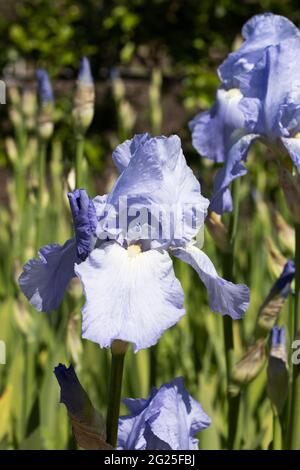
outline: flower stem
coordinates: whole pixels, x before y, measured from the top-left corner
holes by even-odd
[[[76,181],[75,185],[78,189],[82,187],[83,183],[83,167],[84,145],[84,135],[80,134],[76,136],[76,152],[75,171],[75,175]]]
[[[110,380],[108,404],[106,427],[107,435],[107,442],[115,448],[117,444],[118,428],[122,384],[124,363],[126,351],[128,344],[121,341],[117,340],[113,342],[111,350],[112,354]]]
[[[150,347],[150,364],[149,383],[150,387],[155,387],[156,385],[157,365],[157,345]]]
[[[273,412],[273,450],[282,450],[282,431],[281,427],[280,418],[277,413],[278,412]]]
[[[223,316],[223,329],[226,369],[227,390],[228,410],[228,448],[232,449],[238,445],[237,436],[239,416],[240,394],[232,396],[229,389],[231,372],[233,364],[234,343],[233,328],[233,324],[232,319],[228,316]],[[239,179],[233,180],[232,190],[234,209],[230,216],[228,232],[231,249],[229,253],[223,253],[223,274],[224,278],[230,281],[234,281],[234,252],[239,214],[239,201],[240,183]]]
[[[291,405],[290,428],[291,433],[290,440],[290,450],[300,450],[300,368],[299,364],[293,364],[293,377],[291,397]],[[296,222],[295,227],[295,263],[296,267],[295,282],[294,315],[294,329],[292,337],[295,339],[300,327],[300,224]]]
[[[37,208],[37,217],[36,240],[36,249],[38,250],[41,245],[41,231],[43,215],[43,196],[45,189],[45,180],[46,158],[46,153],[47,145],[45,140],[41,139],[39,144],[38,167],[38,185]]]

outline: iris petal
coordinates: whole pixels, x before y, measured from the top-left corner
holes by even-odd
[[[135,153],[139,146],[141,145],[151,138],[150,134],[145,133],[143,134],[136,134],[132,139],[128,140],[117,146],[112,155],[113,160],[120,174],[125,170],[129,163],[132,157]]]
[[[297,169],[298,173],[300,173],[300,139],[298,138],[282,138],[281,141],[282,141],[290,156],[294,164]]]
[[[230,54],[220,67],[218,71],[220,79],[226,86],[233,87],[239,86],[240,83],[250,77],[254,66],[262,57],[267,46],[280,44],[289,38],[299,39],[300,33],[297,27],[286,18],[270,13],[258,15],[251,18],[244,26],[242,30],[242,34],[245,39],[245,41],[238,50]]]
[[[232,211],[232,201],[229,189],[231,182],[237,178],[246,174],[247,170],[243,162],[247,157],[249,149],[254,140],[260,136],[253,134],[247,134],[249,135],[244,135],[235,142],[232,146],[228,154],[228,157],[223,167],[217,173],[214,183],[214,190],[211,202],[210,207],[215,213],[221,214],[226,211]]]
[[[196,433],[210,426],[211,420],[203,410],[200,404],[191,397],[185,388],[181,376],[168,383],[162,386],[158,390],[154,388],[147,400],[143,400],[142,407],[139,399],[137,406],[130,408],[135,408],[135,412],[131,410],[132,416],[122,416],[119,421],[118,448],[130,450],[136,449],[143,450],[198,450],[198,440],[194,437]]]
[[[187,246],[189,247],[172,250],[172,254],[193,267],[206,287],[208,292],[210,309],[223,315],[228,315],[234,319],[238,319],[242,318],[249,305],[249,291],[248,287],[242,284],[234,284],[221,278],[218,274],[213,264],[206,254],[193,245]]]
[[[154,345],[166,329],[177,323],[184,313],[183,304],[183,292],[181,286],[174,273],[171,260],[167,252],[153,250],[141,253],[125,249],[116,243],[110,242],[103,245],[99,248],[94,249],[85,262],[75,266],[75,272],[81,279],[84,289],[86,300],[83,310],[83,337],[97,343],[102,347],[109,347],[114,339],[118,339],[134,343],[134,351]]]
[[[230,145],[231,136],[233,131],[244,126],[244,117],[239,105],[242,95],[238,89],[233,89],[228,91],[220,88],[217,93],[216,102],[212,108],[208,111],[199,114],[188,124],[192,133],[192,141],[195,148],[200,154],[216,162],[225,162],[228,149]]]
[[[93,247],[94,237],[96,231],[97,223],[96,209],[94,204],[84,189],[76,189],[75,191],[68,193],[68,196],[73,217],[76,240],[77,248],[77,252],[80,259],[84,260]]]
[[[40,249],[39,254],[39,259],[33,259],[26,263],[19,278],[19,283],[23,292],[31,304],[39,311],[49,312],[58,308],[62,300],[65,291],[70,280],[75,276],[74,269],[74,265],[77,260],[76,249],[76,243],[74,239],[69,239],[63,246],[56,244],[47,245]]]
[[[150,138],[148,134],[144,134],[118,147],[117,157],[119,162],[125,167],[108,198],[107,203],[116,208],[121,218],[129,221],[128,211],[143,211],[144,216],[141,225],[146,227],[150,224],[149,217],[151,217],[151,226],[154,232],[148,237],[154,242],[151,246],[155,248],[161,246],[166,247],[166,243],[172,243],[176,239],[186,241],[191,239],[203,224],[207,209],[208,201],[201,196],[199,183],[188,166],[181,148],[181,142],[178,136]],[[126,197],[126,209],[125,218],[120,207],[120,201]],[[123,233],[125,240],[128,233]],[[132,153],[129,159],[128,150]]]

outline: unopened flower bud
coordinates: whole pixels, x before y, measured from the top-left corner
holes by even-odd
[[[271,212],[272,221],[280,242],[289,252],[294,253],[295,247],[295,231],[293,227],[288,224],[282,216],[279,211],[272,207]]]
[[[300,224],[300,175],[296,174],[297,175],[293,175],[285,168],[280,166],[279,180],[284,193],[287,205],[295,223]]]
[[[54,101],[52,88],[50,80],[47,72],[42,69],[37,70],[38,88],[38,93],[40,101],[40,107],[38,117],[38,130],[40,137],[44,140],[48,140],[52,136],[54,128],[53,119],[53,107]]]
[[[289,377],[288,373],[286,348],[285,329],[283,328],[274,327],[272,330],[272,340],[268,364],[267,373],[268,378],[267,387],[269,397],[278,414],[281,413],[287,398],[288,390]]]
[[[265,353],[264,340],[259,339],[247,352],[241,359],[239,362],[234,365],[232,372],[231,378],[233,383],[241,386],[247,384],[253,380],[257,376],[261,370],[265,362]]]
[[[228,236],[228,232],[225,226],[222,221],[221,216],[216,213],[212,211],[208,211],[207,217],[205,221],[207,227],[210,234],[214,240],[217,246],[222,252],[227,253],[231,251],[230,245],[230,241]]]
[[[81,62],[75,94],[74,98],[74,102],[73,111],[72,111],[76,133],[80,134],[80,135],[84,134],[90,125],[93,119],[94,114],[95,94],[95,88],[89,61],[85,56]]]
[[[73,365],[68,368],[64,364],[60,364],[53,370],[61,389],[61,395],[60,402],[64,404],[67,408],[72,425],[74,436],[79,446],[89,450],[99,450],[112,448],[105,441],[106,438],[105,423],[103,418],[97,410],[93,406],[86,392],[81,385],[74,370]]]
[[[282,307],[287,297],[290,290],[290,287],[295,275],[295,262],[289,259],[285,265],[281,274],[274,284],[259,310],[256,327],[256,336],[265,336],[273,327],[278,319]]]

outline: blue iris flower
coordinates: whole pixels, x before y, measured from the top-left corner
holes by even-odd
[[[30,303],[40,310],[47,311],[58,308],[69,280],[76,274],[81,280],[86,300],[83,310],[83,337],[97,343],[102,347],[110,347],[112,341],[118,339],[133,343],[134,351],[154,345],[166,329],[176,324],[185,312],[183,306],[184,297],[182,288],[174,272],[170,254],[193,266],[208,290],[209,302],[212,310],[236,319],[241,318],[249,305],[249,289],[244,285],[236,285],[220,277],[211,261],[197,244],[198,234],[202,231],[209,201],[202,196],[199,183],[188,166],[182,151],[179,137],[153,137],[142,133],[118,146],[113,154],[113,159],[120,174],[111,192],[107,195],[90,199],[84,190],[77,190],[69,195],[75,228],[75,238],[67,241],[64,246],[48,245],[40,250],[40,260],[31,260],[25,266],[20,278],[20,286]],[[127,207],[122,207],[124,200]]]
[[[211,423],[211,419],[203,410],[200,404],[192,398],[184,386],[183,377],[177,377],[169,383],[161,386],[159,389],[153,388],[148,399],[125,399],[124,402],[128,408],[131,414],[128,416],[121,416],[119,419],[118,442],[118,449],[123,450],[198,450],[198,439],[195,438],[195,434],[207,428]]]
[[[233,180],[247,173],[245,163],[250,146],[256,139],[260,139],[276,151],[278,149],[287,150],[298,172],[300,171],[300,85],[298,73],[300,57],[300,31],[286,18],[268,13],[253,17],[243,28],[244,43],[237,51],[229,55],[219,69],[219,73],[222,83],[217,93],[216,102],[210,110],[196,116],[190,123],[194,148],[202,155],[223,164],[216,176],[211,204],[211,209],[220,214],[232,210],[232,200],[229,186]]]
[[[48,74],[46,70],[42,69],[38,69],[36,72],[36,76],[38,81],[38,93],[41,103],[45,104],[53,102],[54,100],[53,92],[51,82]]]
[[[130,416],[123,416],[119,417],[118,440],[117,448],[124,450],[198,450],[198,441],[195,437],[196,433],[205,429],[211,424],[211,419],[204,411],[199,403],[191,397],[185,388],[182,377],[178,377],[157,389],[153,388],[148,399],[125,399],[124,401],[130,412]],[[58,381],[61,391],[60,402],[65,405],[70,415],[77,421],[87,428],[98,423],[99,427],[98,432],[101,432],[101,418],[96,421],[94,417],[100,414],[94,408],[86,392],[79,382],[73,366],[67,367],[60,363],[54,370],[55,375]]]

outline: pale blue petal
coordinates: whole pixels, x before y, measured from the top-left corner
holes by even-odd
[[[251,78],[249,82],[242,85],[241,90],[246,99],[247,107],[251,107],[258,110],[258,115],[255,126],[251,126],[250,131],[260,134],[272,143],[276,142],[277,138],[283,136],[287,136],[300,130],[300,81],[298,77],[298,71],[300,59],[300,40],[288,39],[281,44],[274,46],[269,46],[265,51],[263,56],[251,73]]]
[[[195,148],[201,155],[210,159],[216,162],[225,162],[228,149],[230,146],[232,132],[237,129],[243,128],[244,124],[244,117],[243,113],[240,109],[239,105],[242,95],[238,89],[227,90],[220,88],[217,93],[216,102],[210,110],[199,114],[188,124],[192,133],[192,141]]]
[[[158,242],[154,247],[177,242],[189,240],[195,235],[203,223],[207,210],[208,201],[201,195],[199,183],[186,163],[181,147],[181,142],[178,136],[150,138],[147,136],[144,141],[140,141],[131,157],[127,166],[121,174],[108,198],[107,203],[115,207],[120,217],[129,223],[133,221],[125,212],[125,218],[120,207],[120,201],[125,197],[127,203],[126,210],[143,210],[145,215],[140,225],[154,228],[154,233],[150,233],[149,239]],[[127,230],[123,230],[123,239],[127,238]],[[185,218],[185,227],[182,231],[182,222]],[[168,230],[166,236],[164,230],[166,226]],[[160,221],[155,225],[153,221]]]
[[[298,138],[282,138],[281,141],[282,141],[290,156],[299,174],[300,172],[300,139]]]
[[[31,304],[39,311],[49,312],[58,308],[62,300],[65,291],[70,280],[75,276],[74,269],[74,264],[78,259],[76,253],[76,243],[74,239],[70,239],[63,246],[56,244],[47,245],[40,249],[39,254],[39,259],[33,259],[26,263],[19,278],[19,284],[23,292]]]
[[[219,68],[218,72],[221,80],[226,86],[233,87],[239,86],[241,81],[245,81],[245,77],[250,76],[253,68],[262,57],[266,48],[271,45],[276,45],[281,43],[289,38],[294,38],[298,39],[300,34],[298,28],[286,18],[269,13],[253,16],[244,26],[242,31],[245,41],[238,50],[231,53]]]
[[[135,351],[148,347],[156,343],[165,330],[177,323],[184,313],[183,304],[183,292],[179,282],[175,276],[171,260],[167,252],[153,250],[136,254],[122,247],[116,243],[110,242],[102,245],[92,251],[86,261],[75,267],[75,272],[80,278],[83,284],[86,301],[82,311],[83,315],[83,337],[97,343],[102,347],[109,347],[114,339],[118,339],[133,343]]]
[[[113,160],[119,172],[122,173],[128,165],[131,159],[135,153],[139,146],[151,138],[150,134],[146,133],[140,134],[135,135],[132,139],[128,140],[117,146],[112,155]]]
[[[229,192],[229,187],[233,180],[246,174],[247,170],[243,162],[247,157],[249,149],[254,140],[260,136],[253,134],[243,135],[240,139],[237,136],[237,141],[233,144],[228,153],[227,159],[223,167],[217,173],[214,183],[214,189],[210,207],[215,213],[221,214],[226,211],[232,211],[232,201]]]
[[[183,380],[180,376],[169,384],[161,387],[160,392],[152,401],[152,406],[155,415],[156,408],[159,412],[159,415],[151,421],[150,425],[152,433],[162,441],[167,443],[172,450],[198,450],[198,440],[193,437],[196,433],[206,428],[210,425],[211,421],[207,414],[203,410],[200,404],[193,399],[184,387]],[[149,421],[151,417],[148,408],[147,412]]]
[[[185,388],[181,377],[178,377],[169,383],[161,386],[160,389],[152,389],[150,397],[146,400],[143,400],[143,406],[140,406],[140,400],[130,416],[122,416],[119,421],[118,442],[118,449],[129,450],[198,450],[198,440],[194,438],[196,433],[210,426],[211,420],[203,410],[200,404],[191,397]]]
[[[172,254],[193,267],[206,287],[208,292],[210,309],[223,315],[228,315],[234,319],[238,319],[242,318],[249,305],[249,291],[248,287],[242,284],[234,284],[221,278],[218,274],[213,264],[206,254],[193,245],[189,245],[186,249],[182,248],[176,249],[171,251]]]

